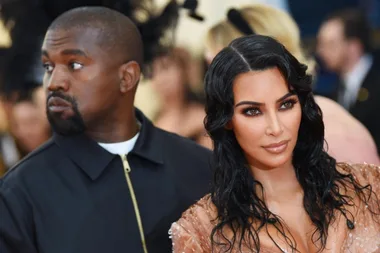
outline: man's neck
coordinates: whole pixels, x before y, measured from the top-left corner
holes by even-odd
[[[119,115],[124,116],[113,120],[105,120],[100,124],[99,124],[93,128],[86,131],[86,134],[91,138],[97,142],[104,143],[115,143],[127,141],[135,136],[139,130],[139,125],[136,118],[134,110],[133,113],[129,113],[125,112]]]

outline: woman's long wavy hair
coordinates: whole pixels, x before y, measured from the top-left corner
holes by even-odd
[[[329,225],[334,221],[337,209],[346,218],[348,223],[354,223],[354,216],[345,208],[350,205],[354,205],[352,197],[344,193],[351,189],[366,204],[372,191],[369,185],[363,187],[356,181],[352,175],[339,172],[336,167],[336,161],[323,150],[324,138],[324,127],[321,110],[314,100],[311,88],[312,77],[306,73],[307,66],[302,64],[278,42],[272,38],[260,35],[251,35],[238,38],[233,41],[216,56],[210,66],[205,78],[206,110],[205,126],[214,143],[214,180],[211,193],[211,198],[218,211],[217,225],[213,229],[211,236],[212,244],[221,246],[227,253],[237,246],[241,251],[243,243],[254,252],[260,252],[260,242],[258,234],[261,229],[267,229],[268,222],[275,227],[293,251],[297,251],[296,243],[286,226],[279,217],[270,212],[264,200],[259,197],[264,190],[261,183],[255,180],[249,171],[249,167],[243,151],[236,139],[233,132],[225,127],[234,114],[233,81],[237,75],[251,71],[262,70],[278,67],[290,87],[295,90],[302,108],[302,115],[297,142],[293,155],[293,162],[297,178],[304,192],[303,205],[312,222],[316,228],[312,237],[314,244],[318,246],[320,251],[325,248]],[[233,236],[226,236],[223,232],[226,227],[233,232]],[[281,250],[280,246],[272,239],[276,246]]]

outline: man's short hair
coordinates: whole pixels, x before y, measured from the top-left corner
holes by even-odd
[[[336,12],[329,16],[327,20],[338,20],[342,22],[344,31],[344,35],[346,39],[357,39],[362,43],[364,52],[368,52],[372,50],[371,41],[371,28],[368,20],[364,12],[359,9],[347,8],[349,9],[344,9]]]
[[[56,30],[89,29],[93,28],[100,31],[100,35],[97,42],[103,48],[119,55],[125,56],[125,60],[131,61],[134,60],[142,66],[143,62],[143,44],[140,33],[135,25],[128,17],[117,11],[104,7],[80,7],[68,11],[56,18],[49,27],[48,30]]]

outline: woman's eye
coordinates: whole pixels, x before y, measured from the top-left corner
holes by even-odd
[[[293,108],[293,107],[295,103],[295,101],[286,101],[281,105],[280,109],[289,109]]]
[[[244,114],[248,116],[255,116],[261,114],[261,111],[259,109],[255,108],[249,108],[245,110],[244,109]]]

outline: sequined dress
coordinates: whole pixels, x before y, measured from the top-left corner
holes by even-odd
[[[341,214],[328,229],[328,236],[326,246],[322,253],[380,253],[380,216],[371,214],[365,204],[357,200],[358,206],[353,210],[354,218],[354,229],[349,229],[347,225],[347,221]],[[215,220],[216,214],[215,206],[212,203],[208,194],[194,205],[184,212],[181,218],[177,222],[173,223],[169,233],[173,243],[173,253],[186,253],[195,252],[199,253],[218,252],[225,252],[221,247],[215,246],[212,252],[211,247],[210,235],[213,228],[217,223]],[[351,173],[358,182],[362,185],[370,184],[374,193],[378,196],[377,200],[372,197],[368,203],[378,213],[380,195],[380,167],[373,165],[363,164],[349,165],[344,163],[339,166],[344,172]],[[290,252],[285,249],[281,250],[274,245],[261,246],[260,252],[265,253]],[[254,250],[248,248],[243,245],[242,249],[242,253],[255,252]],[[231,253],[240,252],[236,246],[232,251],[226,251]]]

